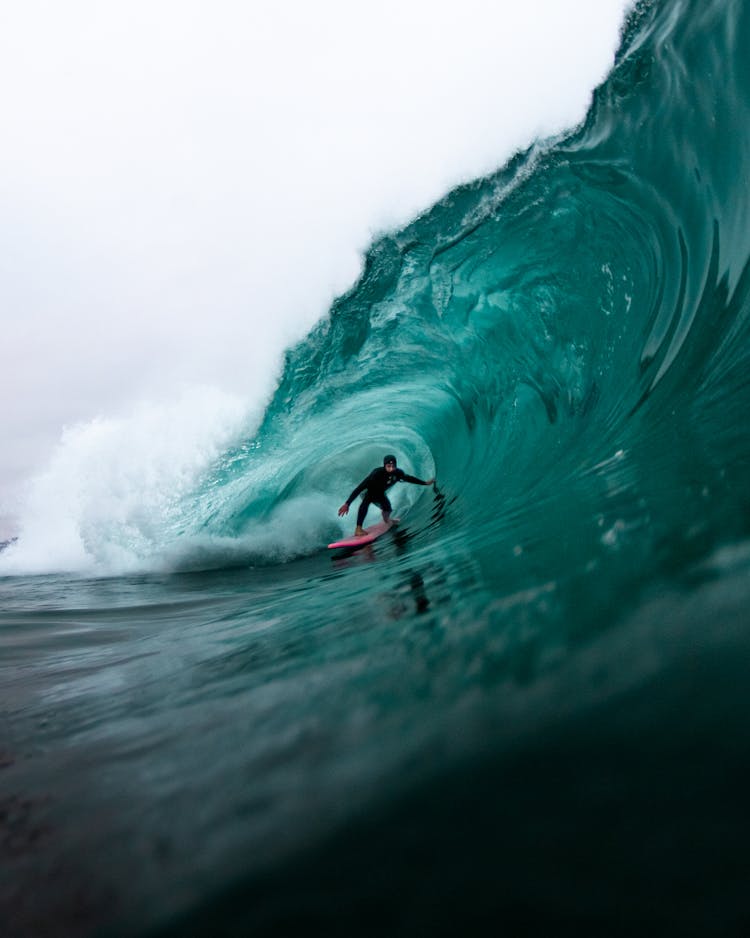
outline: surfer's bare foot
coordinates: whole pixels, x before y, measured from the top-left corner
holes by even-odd
[[[366,535],[366,531],[360,526],[358,525],[355,529],[354,536],[357,537],[361,537]]]

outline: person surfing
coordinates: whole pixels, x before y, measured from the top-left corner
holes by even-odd
[[[385,491],[398,482],[405,482],[425,486],[434,484],[434,478],[425,481],[407,474],[397,467],[397,461],[395,455],[389,454],[384,457],[382,467],[375,468],[353,491],[338,511],[339,517],[347,514],[351,504],[361,492],[365,493],[359,506],[354,536],[359,537],[366,536],[366,532],[362,526],[371,503],[381,508],[384,523],[391,523],[392,506]]]

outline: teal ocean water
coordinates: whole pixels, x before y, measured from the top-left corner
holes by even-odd
[[[586,122],[572,133],[519,154],[497,173],[457,189],[402,230],[383,236],[369,250],[361,279],[287,358],[260,425],[219,453],[197,486],[178,492],[164,516],[79,517],[79,532],[91,569],[30,575],[22,566],[35,544],[25,533],[0,553],[0,907],[10,935],[449,935],[465,933],[745,935],[750,922],[747,806],[750,637],[750,380],[750,8],[738,0],[638,2],[626,25],[614,70],[595,93]],[[335,509],[385,452],[396,452],[405,471],[438,478],[435,490],[399,485],[392,499],[404,523],[368,550],[332,557],[324,545],[353,526]]]

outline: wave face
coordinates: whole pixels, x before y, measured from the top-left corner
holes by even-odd
[[[626,25],[615,69],[596,93],[586,122],[573,133],[520,154],[494,175],[453,191],[423,216],[372,245],[360,280],[306,339],[287,353],[279,384],[257,428],[212,460],[199,486],[141,524],[82,524],[81,538],[94,559],[129,550],[146,574],[75,583],[55,577],[17,578],[4,592],[9,660],[25,678],[5,680],[16,704],[9,748],[39,738],[32,759],[15,761],[3,777],[33,794],[13,802],[24,849],[7,859],[20,883],[27,865],[41,870],[42,889],[19,886],[13,913],[21,923],[31,907],[61,934],[78,913],[115,933],[290,934],[317,926],[337,934],[456,934],[517,916],[527,934],[577,927],[595,933],[741,934],[745,923],[747,722],[750,477],[750,224],[750,6],[731,0],[638,2]],[[436,491],[402,485],[393,500],[404,524],[370,552],[332,560],[321,546],[354,523],[336,518],[338,504],[387,451],[409,472],[438,480]],[[77,889],[63,890],[55,871],[66,865]]]
[[[329,317],[287,356],[282,379],[259,432],[222,461],[192,521],[195,533],[242,540],[263,529],[262,556],[287,558],[292,546],[269,535],[280,512],[279,533],[294,525],[301,533],[298,552],[313,551],[330,531],[324,520],[362,476],[391,449],[417,474],[438,476],[442,500],[421,499],[408,518],[421,532],[415,551],[449,564],[461,554],[478,563],[492,589],[536,584],[541,569],[559,591],[570,587],[593,603],[617,604],[638,584],[744,534],[747,526],[748,438],[743,417],[748,401],[748,159],[748,73],[739,52],[748,21],[739,4],[641,4],[632,17],[611,79],[599,89],[585,126],[557,144],[521,154],[496,175],[457,190],[407,228],[374,244],[359,284],[334,304]]]

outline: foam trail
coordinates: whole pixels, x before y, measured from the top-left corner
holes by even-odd
[[[19,539],[0,555],[0,574],[62,572],[126,572],[154,565],[153,551],[162,550],[180,512],[175,510],[222,450],[241,432],[253,424],[240,398],[209,388],[191,388],[170,403],[143,403],[125,417],[102,418],[67,429],[49,467],[30,481],[26,495]]]

